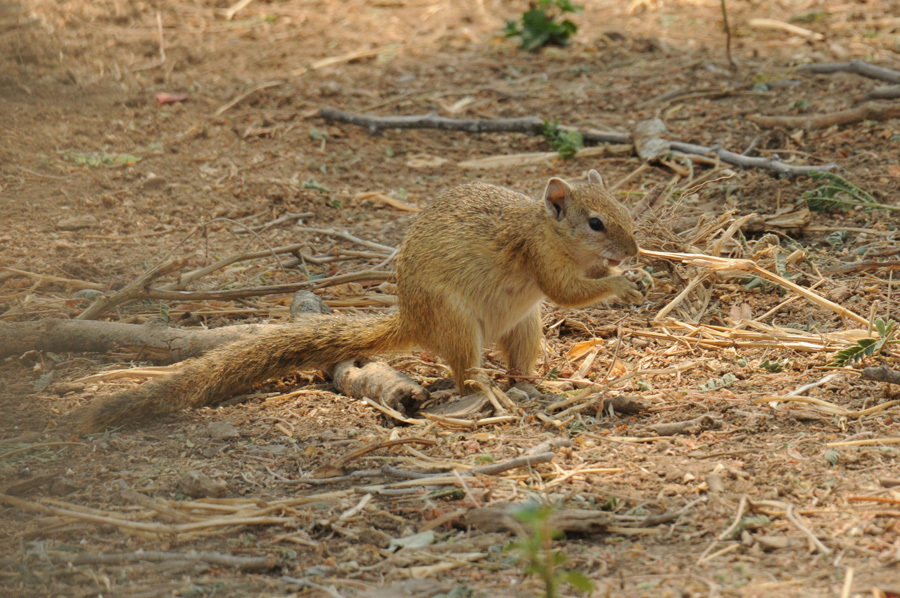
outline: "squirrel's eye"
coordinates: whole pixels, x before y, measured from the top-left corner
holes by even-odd
[[[601,232],[605,230],[605,226],[601,219],[594,217],[589,219],[588,223],[591,229],[598,232]]]

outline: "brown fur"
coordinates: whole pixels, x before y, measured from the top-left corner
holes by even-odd
[[[181,372],[145,384],[135,390],[97,401],[81,418],[81,431],[95,431],[111,425],[131,424],[188,407],[212,406],[261,382],[300,369],[320,368],[348,359],[400,351],[414,344],[440,354],[452,369],[458,389],[462,390],[471,370],[480,366],[483,346],[497,341],[511,369],[530,375],[539,356],[542,336],[538,302],[545,297],[562,306],[583,306],[615,295],[631,303],[643,299],[633,284],[608,265],[638,253],[629,214],[608,194],[595,171],[591,171],[588,183],[574,186],[555,178],[549,181],[542,200],[536,201],[509,189],[480,183],[468,184],[450,190],[427,207],[410,227],[397,255],[398,313],[382,318],[355,319],[327,316],[284,326],[282,330],[227,345],[186,364]],[[588,226],[590,218],[602,219],[605,230],[597,233]]]

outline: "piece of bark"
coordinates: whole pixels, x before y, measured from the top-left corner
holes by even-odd
[[[453,390],[445,390],[430,394],[430,399],[437,402],[426,408],[423,412],[444,417],[463,418],[472,418],[485,414],[490,411],[489,399],[485,393],[472,394],[448,400],[442,400],[456,395],[455,387]]]
[[[722,427],[722,422],[708,415],[704,415],[693,419],[680,422],[673,422],[649,426],[653,430],[660,436],[670,436],[683,433],[690,434],[697,434],[708,429],[718,429]]]
[[[850,109],[832,113],[801,116],[772,116],[757,114],[747,115],[747,120],[765,128],[775,128],[782,127],[794,129],[812,130],[857,123],[865,120],[876,121],[882,121],[900,117],[900,105],[870,102]]]
[[[756,541],[764,551],[772,551],[787,548],[797,547],[802,545],[801,541],[797,538],[786,536],[759,536],[755,537]]]
[[[670,151],[670,143],[663,136],[669,132],[661,119],[649,119],[638,122],[632,130],[632,137],[636,153],[642,159],[646,161],[652,161],[660,158]]]
[[[809,225],[811,220],[811,211],[805,206],[790,205],[784,207],[773,214],[757,215],[747,220],[740,228],[746,234],[752,234],[771,231],[796,232]]]
[[[1,490],[2,493],[14,496],[19,496],[25,494],[34,489],[51,484],[59,477],[59,472],[50,474],[35,476],[8,485]]]
[[[599,408],[603,412],[611,411],[618,414],[625,414],[632,415],[642,413],[648,410],[649,405],[636,396],[621,394],[614,397],[610,397],[604,398]]]
[[[407,375],[392,368],[388,364],[378,361],[369,362],[358,368],[353,360],[349,360],[337,364],[331,373],[334,387],[347,396],[358,399],[365,397],[376,400],[389,407],[407,415],[414,413],[417,406],[429,398],[429,393],[420,385]]]
[[[602,511],[573,509],[563,509],[552,513],[548,520],[548,528],[569,534],[590,535],[605,533],[612,522],[610,514]],[[521,533],[525,531],[522,525],[511,515],[508,507],[502,506],[489,506],[469,510],[463,516],[463,524],[467,527],[475,528],[483,532],[506,532]]]
[[[228,440],[240,438],[240,432],[238,428],[230,423],[218,421],[213,421],[207,427],[207,433],[209,437],[215,440]]]
[[[225,482],[219,480],[215,480],[204,474],[197,472],[187,472],[177,481],[177,487],[178,491],[192,498],[222,498],[226,496],[227,492],[227,486]]]
[[[181,329],[153,323],[143,325],[89,320],[44,319],[39,321],[25,322],[0,323],[0,358],[21,354],[33,350],[57,352],[92,352],[107,353],[113,350],[127,348],[141,359],[167,363],[177,362],[206,352],[211,349],[246,337],[271,331],[282,325],[276,324],[255,324],[230,326],[213,329]]]
[[[861,376],[864,379],[900,385],[900,372],[887,367],[888,366],[880,366],[878,367],[868,367],[863,369]]]

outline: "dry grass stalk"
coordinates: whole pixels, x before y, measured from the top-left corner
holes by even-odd
[[[857,419],[882,412],[895,406],[900,404],[900,400],[889,401],[863,410],[849,410],[818,398],[805,396],[793,395],[783,396],[779,395],[755,398],[750,403],[757,404],[788,402],[793,402],[812,405],[817,410],[822,412],[852,419]]]
[[[886,444],[900,444],[900,437],[883,437],[885,438],[867,439],[826,443],[825,446],[830,448],[832,447],[855,446],[876,446]]]
[[[775,283],[784,288],[801,295],[813,303],[840,315],[845,318],[853,320],[868,327],[867,319],[817,294],[790,281],[758,266],[752,260],[726,258],[697,254],[662,252],[641,249],[641,255],[662,259],[678,261],[717,272],[728,271],[740,271],[750,273]]]

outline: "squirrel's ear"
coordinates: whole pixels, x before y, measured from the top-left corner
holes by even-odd
[[[571,188],[569,184],[561,179],[554,177],[549,180],[544,191],[544,198],[545,206],[549,214],[559,221],[565,217],[568,197]]]
[[[600,185],[605,187],[604,181],[599,173],[595,170],[591,169],[588,174],[587,179],[589,183],[594,184]]]

